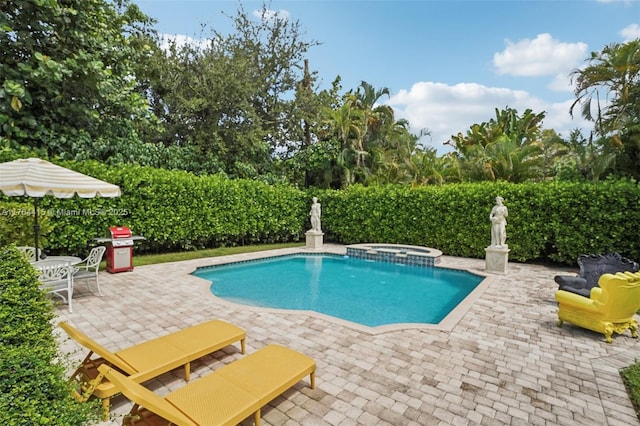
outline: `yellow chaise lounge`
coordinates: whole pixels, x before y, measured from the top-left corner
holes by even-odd
[[[253,414],[255,426],[260,425],[261,408],[305,377],[310,374],[310,388],[315,388],[315,362],[307,356],[291,349],[277,345],[269,345],[251,354],[233,362],[162,397],[105,365],[99,366],[99,371],[127,397],[135,403],[132,409],[124,418],[122,425],[159,425],[198,426],[235,425]]]
[[[633,273],[629,272],[619,272],[615,274],[605,274],[600,276],[597,287],[591,289],[589,298],[568,291],[560,290],[556,291],[555,297],[558,302],[558,326],[562,326],[564,321],[569,322],[581,327],[604,334],[607,343],[611,343],[613,332],[620,334],[629,329],[632,337],[638,338],[638,324],[634,316],[640,308],[640,272]]]
[[[92,395],[102,399],[103,413],[108,419],[110,408],[110,398],[120,392],[114,385],[99,375],[98,365],[106,364],[129,376],[131,381],[141,383],[184,365],[185,380],[190,381],[190,362],[221,349],[238,341],[241,343],[241,352],[245,354],[245,331],[236,326],[220,320],[211,320],[114,352],[113,353],[64,321],[59,324],[74,340],[90,351],[71,377],[70,381],[76,380],[80,384],[75,396],[80,401],[85,401]],[[98,358],[91,358],[94,353]]]

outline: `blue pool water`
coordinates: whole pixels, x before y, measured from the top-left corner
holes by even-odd
[[[311,310],[368,326],[376,326],[399,323],[420,323],[437,324],[471,292],[485,278],[468,272],[435,267],[422,267],[370,261],[361,259],[327,255],[291,255],[260,260],[201,268],[195,271],[194,275],[212,282],[211,289],[213,294],[228,301],[255,306],[301,310]]]

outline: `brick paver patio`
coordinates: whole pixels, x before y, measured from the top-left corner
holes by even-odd
[[[63,304],[55,309],[60,320],[67,320],[112,351],[210,319],[220,318],[244,328],[247,334],[247,354],[271,343],[283,344],[311,356],[318,363],[316,389],[310,390],[306,378],[262,409],[263,425],[623,425],[640,424],[617,371],[640,358],[640,342],[626,334],[614,337],[614,344],[606,344],[601,335],[566,324],[561,329],[556,326],[555,284],[553,278],[560,270],[544,266],[510,263],[506,275],[493,275],[465,313],[458,312],[445,327],[392,328],[377,333],[320,315],[234,305],[216,298],[208,292],[208,283],[189,274],[197,267],[263,256],[305,251],[299,248],[138,267],[132,272],[114,274],[100,273],[103,298],[90,293],[83,282],[77,283],[72,315]],[[236,344],[192,364],[192,380],[242,357]],[[182,371],[177,369],[145,384],[160,395],[183,386]],[[443,256],[440,266],[462,268],[484,274],[484,260]],[[119,424],[132,405],[120,395],[113,400],[113,420],[101,425]],[[78,360],[85,354],[60,331],[63,352]],[[325,245],[325,252],[344,253],[344,246]],[[243,424],[253,424],[250,417]]]

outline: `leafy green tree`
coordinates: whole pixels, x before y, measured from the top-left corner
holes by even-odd
[[[299,147],[290,140],[286,150],[279,154],[279,158],[283,159],[283,174],[287,176],[289,182],[293,183],[300,187],[337,188],[341,187],[341,168],[337,162],[341,149],[341,145],[328,126],[329,120],[326,119],[326,114],[339,106],[341,101],[339,93],[341,89],[341,79],[338,75],[333,81],[330,89],[321,91],[317,93],[307,86],[312,82],[306,80],[307,74],[305,71],[305,80],[299,83],[299,88],[296,94],[296,102],[300,107],[302,118],[302,129],[304,133]]]
[[[136,147],[139,143],[134,123],[149,120],[147,100],[134,90],[136,85],[133,64],[146,54],[145,44],[137,43],[142,35],[150,32],[151,20],[126,0],[109,1],[105,0],[11,0],[0,2],[0,144],[14,148],[21,146],[43,149],[51,156],[80,159],[94,158],[103,160],[124,161],[136,155]]]
[[[392,108],[386,105],[376,105],[382,96],[390,96],[390,92],[388,88],[377,89],[367,82],[362,81],[360,87],[358,87],[352,100],[356,105],[362,111],[361,130],[358,134],[357,148],[358,152],[358,157],[357,166],[362,167],[366,156],[370,150],[380,144],[380,139],[383,133],[391,126],[395,124],[394,114]]]
[[[555,176],[556,172],[556,164],[569,153],[569,148],[567,143],[554,129],[544,129],[542,131],[540,140],[542,152],[541,166],[542,168],[542,175],[546,178]]]
[[[305,60],[305,71],[303,80],[299,83],[295,101],[298,108],[298,113],[301,117],[303,134],[299,147],[294,142],[294,138],[288,143],[286,151],[280,155],[287,160],[287,166],[293,166],[293,169],[302,170],[304,176],[302,180],[294,178],[289,181],[305,187],[316,186],[325,188],[333,187],[334,175],[337,155],[333,153],[334,144],[329,141],[322,142],[318,133],[322,132],[323,112],[326,108],[339,105],[340,99],[339,95],[341,78],[339,76],[333,81],[330,89],[317,92],[313,90],[312,84],[315,80],[308,70],[308,61]],[[300,162],[303,158],[309,161]]]
[[[271,14],[264,4],[259,19],[255,20],[240,6],[235,16],[227,16],[233,21],[234,31],[227,35],[214,30],[208,44],[194,43],[183,45],[170,41],[168,50],[159,49],[160,41],[156,39],[152,57],[140,64],[139,75],[144,76],[138,89],[149,98],[153,111],[161,118],[163,132],[143,130],[149,141],[191,152],[197,164],[184,164],[183,169],[210,173],[222,171],[232,177],[255,178],[272,173],[277,169],[275,160],[280,156],[288,157],[292,148],[298,149],[305,141],[304,119],[312,121],[315,113],[315,101],[307,92],[297,99],[296,94],[301,82],[307,79],[307,90],[313,85],[314,73],[307,71],[303,74],[302,62],[308,49],[317,43],[305,41],[299,23],[290,21],[287,17]]]
[[[370,183],[403,182],[409,176],[404,169],[407,161],[415,151],[418,136],[410,134],[407,120],[396,120],[392,108],[378,103],[381,97],[389,94],[389,88],[376,89],[364,80],[355,91],[351,90],[344,94],[339,105],[324,105],[322,125],[317,133],[320,140],[331,140],[333,145],[339,145],[338,155],[335,159],[335,165],[340,176],[340,187],[344,188],[355,183]]]
[[[616,161],[617,151],[612,149],[606,138],[593,139],[593,134],[590,134],[588,138],[582,135],[582,133],[579,129],[575,129],[570,134],[569,140],[566,143],[567,152],[554,164],[556,179],[563,180],[592,181],[597,182],[607,175],[611,170],[611,165]]]
[[[355,182],[355,173],[356,167],[359,167],[358,160],[361,156],[365,154],[363,150],[359,149],[360,145],[362,128],[361,124],[362,120],[362,111],[354,108],[352,102],[346,102],[336,109],[326,108],[324,114],[326,127],[328,128],[328,132],[332,135],[329,140],[333,140],[338,143],[339,147],[338,153],[336,159],[336,163],[341,173],[341,187],[347,187]]]
[[[572,76],[575,82],[576,101],[572,105],[569,111],[573,114],[575,108],[579,106],[581,115],[594,123],[594,130],[597,137],[602,138],[602,145],[609,145],[604,150],[615,154],[616,159],[611,165],[615,173],[640,178],[640,38],[626,43],[613,43],[604,47],[601,52],[592,52],[586,67],[574,70]]]

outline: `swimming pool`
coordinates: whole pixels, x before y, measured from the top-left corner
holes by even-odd
[[[314,311],[370,327],[392,324],[407,323],[437,324],[451,312],[485,277],[465,271],[436,267],[425,267],[372,261],[344,256],[321,254],[295,254],[230,264],[198,268],[192,274],[211,282],[210,290],[216,296],[231,302],[260,307]]]

